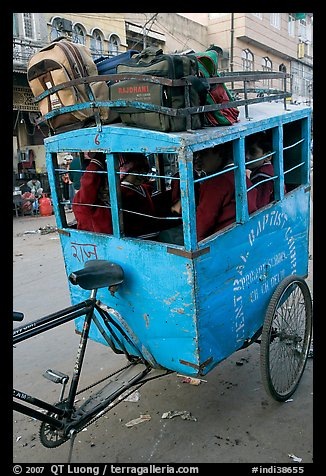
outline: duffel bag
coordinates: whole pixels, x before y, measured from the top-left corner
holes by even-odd
[[[126,73],[135,75],[140,74],[173,79],[188,78],[190,83],[190,106],[199,106],[205,104],[207,89],[198,78],[198,63],[196,57],[191,55],[163,54],[163,50],[150,47],[117,66],[117,73],[122,74]],[[132,79],[131,80],[119,81],[110,85],[110,100],[124,100],[142,102],[177,109],[185,107],[185,86],[169,86]],[[120,118],[125,124],[143,128],[167,132],[180,131],[186,130],[186,116],[175,117],[158,112],[145,112],[135,109],[120,110]],[[203,118],[202,113],[191,115],[191,129],[197,129],[203,126]]]

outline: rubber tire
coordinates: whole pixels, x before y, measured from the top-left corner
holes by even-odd
[[[298,276],[292,275],[284,279],[277,287],[274,292],[267,308],[261,337],[260,362],[262,380],[266,391],[273,398],[278,401],[285,401],[290,398],[297,388],[303,374],[306,365],[312,334],[312,303],[311,294],[308,286],[304,279]],[[272,335],[273,326],[279,308],[281,308],[290,296],[286,297],[285,294],[291,285],[296,285],[300,290],[304,299],[305,317],[305,325],[303,337],[303,344],[301,352],[302,356],[299,361],[298,366],[292,379],[287,388],[281,390],[276,388],[274,375],[270,365],[271,359],[271,345],[274,339]],[[279,360],[278,366],[283,364],[283,368],[278,370],[285,373],[287,369],[286,364],[288,363],[283,351],[283,355]],[[288,354],[289,346],[285,349]]]

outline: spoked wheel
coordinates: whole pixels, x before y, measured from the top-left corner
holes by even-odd
[[[48,448],[53,448],[57,447],[66,442],[69,438],[64,435],[64,430],[59,430],[49,423],[43,421],[40,426],[39,435],[42,445]],[[47,414],[52,417],[56,417],[56,414],[51,412]],[[56,406],[62,409],[63,404],[58,403]]]
[[[285,401],[294,393],[301,379],[306,364],[312,333],[312,303],[310,291],[304,279],[293,275],[284,279],[275,290],[268,306],[262,331],[260,356],[262,379],[266,390],[276,401]]]

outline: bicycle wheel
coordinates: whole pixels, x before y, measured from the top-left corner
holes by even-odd
[[[285,401],[294,393],[300,381],[306,364],[312,333],[312,303],[310,291],[304,279],[293,275],[284,279],[278,286],[274,292],[267,308],[261,339],[260,361],[263,384],[267,392],[277,401]]]

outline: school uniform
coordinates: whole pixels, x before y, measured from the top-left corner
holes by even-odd
[[[269,161],[259,167],[253,170],[250,177],[252,184],[260,184],[255,187],[257,191],[257,208],[261,208],[271,202],[274,198],[274,184],[273,180],[271,180],[261,183],[262,181],[274,176],[274,168],[271,162]]]
[[[201,183],[200,189],[199,202],[196,212],[197,240],[200,241],[235,221],[236,215],[235,187],[234,180],[234,170],[230,171],[207,180]],[[257,209],[256,203],[257,191],[253,189],[247,193],[248,201],[248,212],[251,213]],[[248,189],[252,185],[251,181],[246,176],[246,184]],[[224,168],[228,168],[234,164],[229,164]]]
[[[181,196],[180,180],[173,180],[172,178],[171,185],[171,205],[173,205],[180,200]],[[196,206],[197,206],[199,198],[200,183],[196,183],[194,184],[195,200]],[[194,171],[194,180],[198,179],[203,175],[199,174],[195,169]],[[174,177],[180,177],[179,173],[175,173]]]
[[[111,210],[108,208],[101,208],[109,205],[108,200],[99,199],[99,190],[105,179],[103,174],[94,173],[92,172],[104,171],[104,166],[102,162],[96,159],[92,159],[87,167],[85,172],[80,180],[81,185],[74,198],[72,207],[77,221],[77,229],[89,231],[95,231],[103,233],[108,233],[112,234],[112,227]],[[100,205],[100,207],[92,206],[86,206],[89,205]]]
[[[77,229],[109,234],[113,233],[111,209],[106,207],[110,206],[108,192],[100,194],[100,189],[104,182],[103,175],[95,173],[86,173],[102,170],[104,170],[104,165],[96,159],[92,159],[81,179],[81,189],[76,193],[73,204],[73,209],[77,222]],[[148,184],[144,184],[136,186],[122,180],[121,185],[121,194],[123,214],[124,228],[124,232],[126,236],[149,238],[158,234],[156,220],[139,214],[143,214],[155,216],[155,208],[151,197],[152,187]],[[98,205],[96,206],[87,206],[82,204]],[[130,213],[125,210],[129,210],[137,213]]]
[[[123,213],[124,231],[126,236],[138,237],[146,239],[154,237],[158,235],[158,220],[145,215],[156,216],[154,204],[151,196],[153,192],[153,187],[149,184],[135,185],[125,181],[121,181],[121,193]]]

